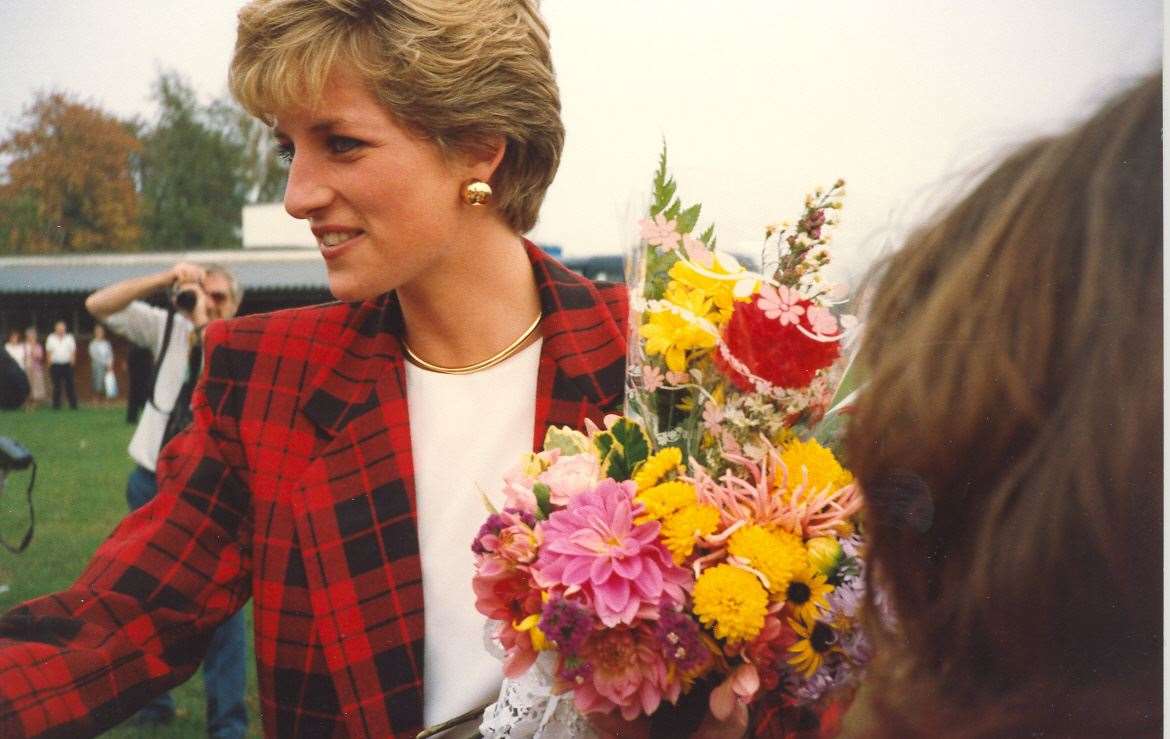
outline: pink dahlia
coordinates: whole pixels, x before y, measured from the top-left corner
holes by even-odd
[[[552,513],[542,525],[543,546],[533,570],[538,584],[543,588],[563,587],[583,594],[606,627],[632,623],[641,611],[653,618],[663,602],[681,603],[689,580],[687,571],[674,565],[670,554],[658,540],[659,525],[655,520],[636,525],[634,519],[645,512],[634,499],[635,485],[629,481],[618,483],[606,478],[591,490],[571,498],[564,509]]]
[[[593,632],[582,648],[580,659],[583,669],[577,669],[568,687],[572,687],[575,707],[583,714],[594,712],[609,712],[616,708],[627,722],[633,720],[641,714],[650,715],[657,709],[664,698],[672,702],[677,701],[682,685],[677,677],[671,678],[656,639],[646,626],[636,628],[618,627]]]
[[[488,556],[482,560],[476,574],[471,581],[476,600],[475,606],[478,611],[489,618],[508,622],[519,621],[530,615],[542,611],[540,593],[525,568],[509,567],[503,559]]]

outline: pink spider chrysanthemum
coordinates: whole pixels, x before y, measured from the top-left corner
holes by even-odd
[[[664,601],[681,602],[690,578],[686,571],[674,565],[669,553],[658,540],[659,526],[658,522],[634,523],[645,511],[634,499],[635,488],[632,482],[618,483],[606,478],[592,490],[573,497],[564,509],[554,512],[541,527],[544,544],[533,570],[538,584],[543,588],[562,588],[583,593],[605,626],[612,627],[620,623],[631,624],[643,609],[653,615]]]

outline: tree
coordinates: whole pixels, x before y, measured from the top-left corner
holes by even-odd
[[[210,111],[213,118],[228,135],[242,147],[243,154],[241,178],[246,190],[247,203],[266,203],[282,200],[288,175],[289,163],[278,155],[271,128],[251,115],[231,99],[227,98],[214,102]]]
[[[138,206],[130,160],[140,147],[131,124],[62,92],[40,93],[23,114],[22,123],[0,142],[0,155],[7,159],[4,183],[0,184],[0,250],[9,253],[81,252],[102,249],[122,252],[139,248]]]
[[[158,121],[142,135],[142,149],[139,161],[139,177],[143,200],[142,225],[147,248],[161,250],[198,247],[218,248],[240,245],[241,209],[246,200],[247,186],[242,178],[244,149],[242,145],[220,127],[209,109],[200,105],[192,88],[177,72],[162,72],[154,84],[153,96],[159,107]]]

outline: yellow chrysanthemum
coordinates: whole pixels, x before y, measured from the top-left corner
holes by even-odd
[[[687,368],[687,352],[694,350],[711,350],[716,344],[716,337],[690,319],[667,310],[649,313],[645,321],[639,328],[640,335],[646,339],[645,350],[648,355],[662,355],[669,369],[676,372],[685,372]],[[712,303],[698,291],[689,291],[671,282],[666,292],[665,299],[677,305],[697,317],[706,318],[712,309]]]
[[[784,489],[789,495],[802,481],[806,469],[811,490],[820,490],[825,488],[836,489],[848,484],[853,480],[852,475],[842,467],[830,450],[822,446],[815,440],[801,441],[795,438],[782,448],[780,456],[788,472],[787,484]],[[781,472],[778,467],[776,481],[778,487],[781,481]]]
[[[645,520],[661,520],[681,509],[694,504],[698,498],[695,489],[691,484],[680,481],[669,481],[654,486],[637,495],[635,499],[644,506],[646,510]]]
[[[785,600],[792,613],[804,621],[810,623],[820,617],[821,610],[828,611],[827,595],[834,590],[833,586],[828,584],[825,576],[808,567],[793,574],[784,593]]]
[[[792,656],[786,661],[801,672],[806,678],[812,676],[821,666],[825,656],[836,648],[837,639],[836,634],[830,625],[820,621],[806,621],[789,619],[789,623],[798,637],[797,641],[787,649]]]
[[[763,629],[768,601],[768,594],[754,575],[731,565],[721,564],[704,571],[696,581],[693,594],[694,612],[703,624],[712,627],[717,638],[734,642],[751,640]]]
[[[779,596],[785,592],[790,580],[795,573],[807,567],[807,555],[800,537],[790,532],[782,530],[773,531],[757,525],[749,525],[737,530],[728,540],[728,552],[767,577],[769,592],[774,596]]]
[[[667,447],[652,455],[641,464],[633,478],[639,492],[643,491],[661,482],[665,476],[672,472],[680,470],[682,462],[682,451],[676,447]]]
[[[690,505],[672,514],[662,524],[661,535],[663,542],[672,555],[674,562],[681,565],[693,552],[698,539],[713,533],[718,526],[720,518],[719,512],[716,508],[706,505]]]

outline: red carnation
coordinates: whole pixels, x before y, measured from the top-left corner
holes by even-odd
[[[798,320],[785,323],[767,316],[756,300],[735,303],[733,314],[723,332],[723,339],[733,356],[745,365],[750,372],[778,387],[796,389],[809,386],[817,371],[832,364],[839,356],[839,341],[819,341],[806,336],[797,326]],[[716,366],[744,392],[753,392],[754,388],[750,380],[727,363],[719,350],[714,353]],[[807,316],[812,302],[801,299],[794,304],[801,307],[800,315]]]

